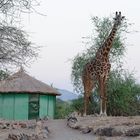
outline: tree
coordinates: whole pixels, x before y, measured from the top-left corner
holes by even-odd
[[[110,56],[110,60],[112,64],[111,72],[109,76],[109,79],[107,85],[107,93],[108,99],[107,103],[108,107],[107,113],[113,115],[133,115],[140,114],[139,109],[140,104],[139,100],[140,94],[140,85],[137,84],[132,74],[127,72],[123,68],[123,58],[125,54],[126,50],[125,39],[125,35],[128,31],[128,27],[132,24],[128,24],[125,20],[121,26],[115,38],[111,52]],[[97,17],[93,17],[92,20],[94,25],[94,29],[93,33],[94,34],[89,37],[84,38],[89,40],[85,42],[87,47],[87,48],[83,53],[79,54],[73,59],[72,71],[71,78],[72,76],[72,81],[75,91],[81,94],[83,93],[82,79],[82,74],[83,68],[87,61],[95,57],[95,53],[100,46],[101,46],[105,39],[108,35],[110,30],[111,30],[112,24],[113,21],[109,18],[105,18],[101,19]],[[90,112],[93,113],[98,112],[99,107],[99,102],[98,87],[97,87],[94,94],[93,95],[93,101],[95,102],[92,107]]]
[[[66,102],[60,99],[56,99],[56,109],[55,118],[58,119],[63,119],[67,117],[65,116],[68,116],[72,111],[73,113],[73,110],[69,102]]]
[[[34,45],[29,41],[28,42],[28,37],[26,33],[23,31],[14,27],[9,26],[5,26],[1,24],[0,25],[0,58],[0,66],[4,68],[11,65],[15,65],[15,66],[19,65],[23,65],[27,64],[28,61],[32,58],[37,56],[37,47]]]
[[[0,71],[0,81],[4,80],[4,79],[8,78],[9,74],[9,73],[6,69],[5,71],[1,70]]]
[[[3,16],[3,18],[5,17],[7,21],[7,18],[11,20],[9,20],[10,22],[13,21],[13,19],[18,18],[21,16],[21,13],[30,13],[36,10],[33,8],[38,5],[39,5],[39,4],[38,0],[0,0],[0,11],[2,12],[0,12]]]
[[[110,77],[107,86],[108,86],[107,90],[108,96],[107,107],[108,105],[108,111],[107,109],[108,114],[118,116],[116,115],[124,116],[140,115],[140,101],[138,97],[140,97],[140,85],[136,83],[136,81],[134,78],[133,74],[126,71],[118,72],[114,70],[110,73]]]
[[[38,0],[0,0],[0,9],[1,19],[0,28],[0,63],[1,69],[5,68],[8,66],[15,66],[28,64],[29,60],[32,60],[32,58],[36,58],[36,57],[38,54],[37,47],[29,41],[28,40],[28,35],[22,30],[16,27],[12,26],[13,24],[14,19],[19,19],[22,12],[23,13],[29,13],[33,11],[35,11],[34,6],[40,4],[36,1]]]

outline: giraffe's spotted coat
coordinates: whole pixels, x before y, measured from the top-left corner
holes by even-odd
[[[100,110],[101,114],[104,113],[106,114],[106,90],[105,92],[106,87],[106,83],[108,76],[108,75],[110,71],[111,65],[109,61],[109,54],[112,47],[113,42],[117,31],[118,29],[119,24],[120,26],[122,19],[125,17],[122,17],[120,11],[118,14],[116,11],[116,17],[113,19],[115,19],[113,27],[108,37],[103,44],[97,51],[94,59],[90,60],[85,66],[84,68],[82,77],[84,89],[84,112],[86,115],[88,107],[89,99],[92,93],[92,89],[94,88],[97,83],[99,86],[100,97],[102,97],[101,101]]]

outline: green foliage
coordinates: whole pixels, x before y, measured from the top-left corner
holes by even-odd
[[[140,85],[137,84],[135,79],[134,79],[133,75],[123,71],[123,72],[112,71],[110,74],[110,77],[107,86],[107,99],[108,97],[107,104],[107,113],[108,115],[117,116],[125,116],[140,115]],[[89,114],[92,114],[99,113],[99,96],[97,92],[98,89],[95,89],[97,90],[93,93],[92,102],[89,107],[88,112],[89,110]],[[71,105],[72,109],[82,114],[83,112],[84,103],[83,96],[81,96],[77,99],[73,100]]]
[[[139,85],[134,81],[136,81],[133,76],[133,75],[123,71],[123,73],[117,73],[116,71],[112,71],[110,75],[110,77],[107,86],[108,86],[107,90],[108,102],[107,107],[108,105],[108,111],[107,109],[108,114],[115,116],[116,115],[124,116],[133,115],[140,115],[140,99],[139,101],[140,93],[140,85]]]
[[[92,99],[92,101],[89,105],[89,109],[88,110],[89,114],[94,114],[98,112],[99,112],[99,104],[98,106],[99,100],[99,95],[98,97],[97,92],[94,92]],[[83,96],[79,96],[79,98],[74,100],[72,100],[72,102],[71,106],[72,110],[73,110],[82,114],[83,114],[84,103],[84,99]]]
[[[78,112],[83,113],[84,101],[82,96],[81,96],[77,99],[72,100],[72,105],[71,106],[74,110]]]
[[[0,70],[0,81],[4,80],[4,79],[8,78],[9,74],[9,72],[7,70],[3,71],[5,70]]]
[[[73,112],[73,111],[69,102],[62,101],[61,99],[57,99],[56,102],[56,110],[55,119],[63,119],[67,116],[72,112]]]

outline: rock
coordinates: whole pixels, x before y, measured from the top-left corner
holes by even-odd
[[[11,125],[12,130],[13,129],[17,129],[18,128],[17,125],[13,125],[15,124]]]
[[[39,120],[36,122],[35,133],[40,139],[48,138],[48,135],[50,132],[47,126],[43,126],[43,120],[39,119],[41,120]]]
[[[44,128],[47,134],[48,133],[49,135],[50,131],[46,125]]]
[[[112,127],[106,127],[102,128],[98,128],[98,129],[94,131],[94,134],[102,136],[110,136],[108,137],[115,136],[119,136],[123,135],[123,132],[116,129]]]
[[[125,134],[127,136],[140,136],[140,127],[138,128],[132,128],[126,131]]]
[[[76,117],[69,116],[71,117],[68,117],[67,121],[67,125],[71,128],[78,129],[79,128],[77,124],[78,121]]]
[[[10,134],[9,133],[8,138],[7,140],[19,140],[20,136],[19,136],[15,134]]]
[[[90,133],[92,130],[91,128],[85,127],[86,128],[81,128],[81,132],[84,134]]]
[[[112,136],[121,136],[125,133],[121,130],[119,129],[116,129],[114,128],[112,132]]]
[[[42,124],[41,120],[39,120],[36,122],[36,126],[35,131],[36,135],[40,135],[42,130]]]
[[[49,118],[48,116],[44,116],[42,119],[46,121],[50,119]]]
[[[28,125],[28,129],[35,129],[36,125]]]
[[[112,136],[112,133],[113,129],[114,128],[110,127],[105,128],[107,127],[103,128],[99,128],[93,133],[101,136]]]
[[[27,128],[27,124],[25,123],[20,122],[19,124],[20,128]]]
[[[7,129],[8,128],[6,124],[3,124],[1,128],[3,129]]]
[[[9,134],[7,139],[5,140],[42,140],[44,139],[40,137],[34,134],[33,134],[30,136],[26,134],[22,133],[23,134]]]

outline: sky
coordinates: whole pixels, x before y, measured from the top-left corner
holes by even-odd
[[[23,18],[22,23],[24,26],[24,30],[30,35],[30,40],[40,46],[43,46],[40,51],[39,55],[40,55],[38,59],[32,63],[30,67],[24,69],[32,76],[44,82],[49,85],[53,84],[54,87],[62,89],[66,89],[72,91],[73,91],[73,87],[71,83],[71,75],[72,59],[80,52],[84,51],[85,47],[82,37],[88,36],[92,34],[93,24],[92,26],[91,17],[94,16],[103,17],[107,17],[111,15],[117,11],[121,11],[122,13],[130,23],[134,23],[132,30],[140,31],[140,19],[139,10],[140,0],[119,0],[115,1],[111,0],[40,0],[40,6],[36,7],[36,11],[42,13],[47,16],[42,16],[36,13],[30,14]],[[127,51],[126,56],[124,61],[125,63],[125,67],[131,71],[135,70],[135,76],[140,82],[140,32],[133,32],[127,36],[126,45],[127,43]]]

